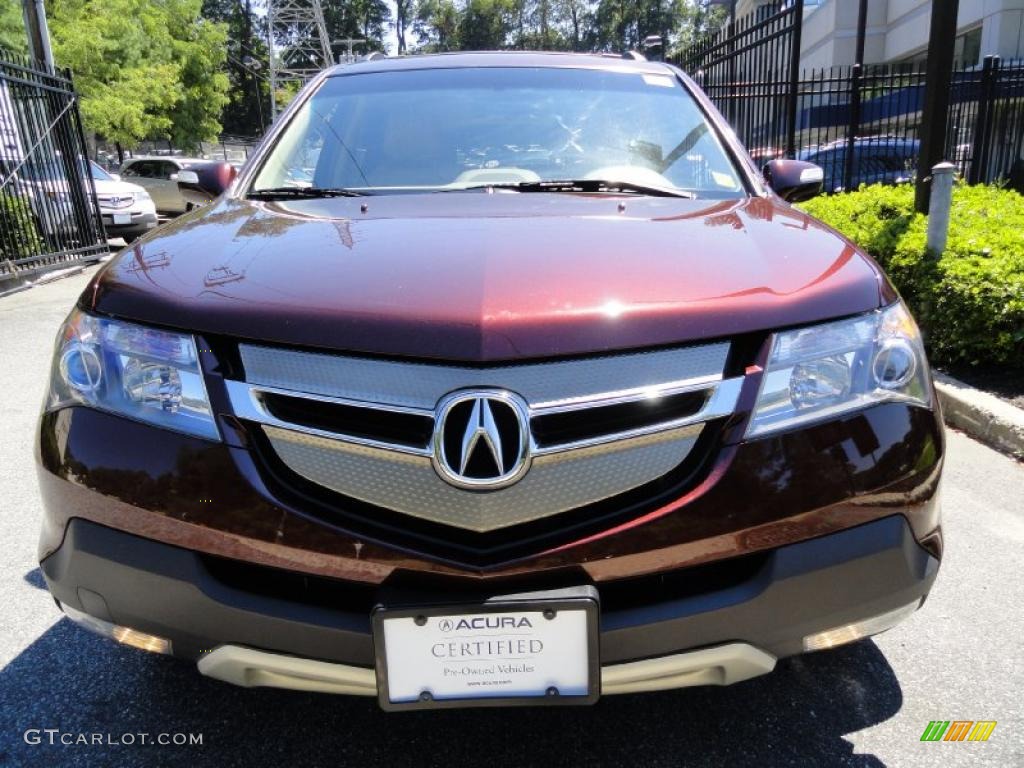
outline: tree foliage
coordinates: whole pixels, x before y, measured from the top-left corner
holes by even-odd
[[[51,0],[47,11],[56,63],[71,68],[81,100],[82,118],[89,129],[106,138],[131,147],[146,138],[166,137],[181,147],[215,137],[221,130],[219,119],[228,98],[229,79],[223,70],[227,40],[226,26],[200,17],[201,0]]]
[[[640,49],[645,38],[651,35],[662,36],[668,50],[691,42],[700,35],[718,30],[726,19],[726,12],[720,7],[709,9],[699,0],[419,0],[416,7],[412,29],[416,38],[416,47],[422,51],[493,49],[608,51]]]
[[[949,240],[945,252],[933,259],[926,254],[927,218],[914,212],[914,187],[910,184],[894,186],[865,186],[854,192],[816,198],[799,207],[837,229],[879,260],[923,327],[933,362],[965,364],[1008,364],[1024,369],[1024,198],[1016,192],[996,186],[958,184],[954,189]]]
[[[239,136],[253,136],[261,134],[270,123],[270,93],[268,71],[269,59],[267,39],[267,18],[265,14],[265,3],[258,0],[203,0],[202,17],[225,24],[227,31],[226,70],[230,82],[229,99],[221,119],[224,133]]]
[[[24,24],[21,0],[0,0],[0,49],[23,55],[27,52],[26,33]]]
[[[222,131],[236,135],[259,135],[270,122],[267,0],[49,0],[47,8],[57,63],[72,68],[82,98],[82,114],[89,130],[131,148],[142,139],[166,138],[185,148]],[[390,50],[395,53],[498,49],[588,51],[618,51],[641,48],[648,35],[661,35],[669,52],[721,27],[726,17],[723,7],[708,8],[702,0],[322,0],[326,26],[336,54],[344,50],[338,41],[348,38],[366,40],[359,50]],[[24,37],[19,0],[0,0],[0,46],[24,50]],[[276,101],[282,105],[294,97],[294,90],[280,89]],[[275,47],[287,47],[291,41],[276,40]]]

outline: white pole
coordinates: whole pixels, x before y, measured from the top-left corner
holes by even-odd
[[[942,162],[932,167],[932,180],[927,229],[927,249],[933,257],[938,258],[944,251],[947,245],[953,187],[956,176],[956,166],[948,162]]]

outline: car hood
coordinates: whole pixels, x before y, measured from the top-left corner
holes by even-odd
[[[590,353],[714,338],[817,321],[872,310],[895,296],[876,264],[828,228],[773,197],[724,201],[542,193],[460,192],[269,203],[230,199],[182,217],[128,248],[95,277],[82,299],[84,308],[137,321],[266,342],[380,354],[479,362]]]
[[[115,195],[125,197],[130,195],[135,196],[145,192],[140,186],[130,183],[121,181],[94,179],[94,187],[98,195]]]

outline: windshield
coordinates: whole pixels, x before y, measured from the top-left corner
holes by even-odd
[[[101,181],[112,181],[113,177],[109,173],[96,163],[90,161],[89,166],[93,180]]]
[[[24,177],[32,181],[45,182],[66,181],[67,168],[59,158],[41,162],[30,160],[22,165],[20,170]],[[82,174],[91,172],[93,179],[111,179],[107,173],[90,161],[87,166],[80,158],[79,161]]]
[[[329,78],[297,112],[260,171],[250,191],[284,188],[345,188],[379,194],[391,191],[445,190],[494,184],[514,184],[553,180],[596,179],[684,190],[699,197],[732,198],[744,194],[739,175],[695,101],[673,75],[564,68],[466,68],[374,73]]]

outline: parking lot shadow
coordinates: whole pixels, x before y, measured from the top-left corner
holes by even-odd
[[[593,707],[488,709],[384,714],[373,700],[262,689],[242,689],[201,677],[190,664],[115,645],[61,619],[0,672],[0,765],[315,766],[537,766],[824,765],[881,766],[873,755],[855,754],[843,736],[888,719],[901,709],[900,686],[884,656],[870,640],[827,652],[781,661],[774,674],[725,688],[710,687],[606,698]],[[42,732],[38,744],[27,744],[26,730],[49,728],[68,734],[101,734],[104,744],[50,745]],[[154,740],[162,733],[202,734],[202,745],[168,746],[124,743],[124,734],[143,734]]]

